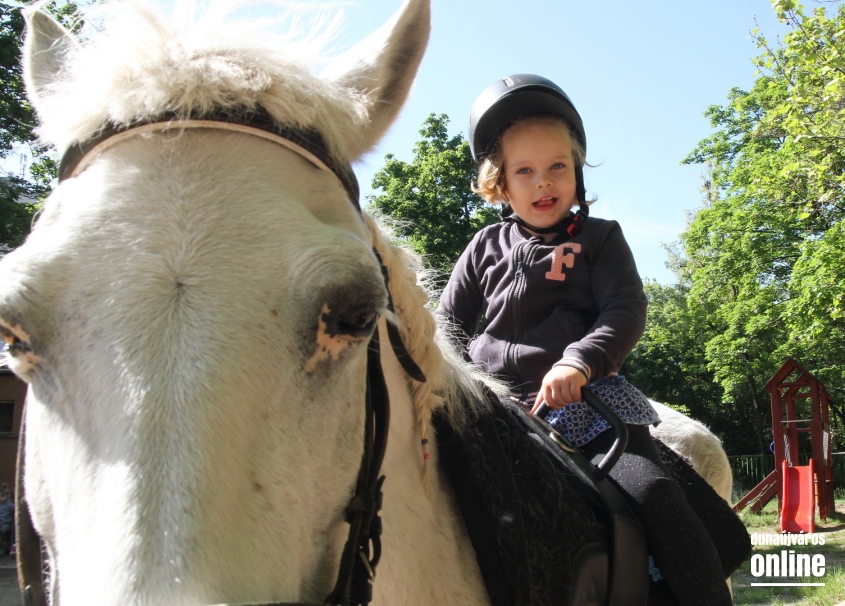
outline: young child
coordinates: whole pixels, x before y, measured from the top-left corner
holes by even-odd
[[[502,221],[478,232],[459,259],[440,299],[438,313],[458,328],[470,360],[509,383],[514,398],[535,410],[543,400],[553,410],[546,420],[589,457],[598,460],[614,442],[608,423],[581,399],[581,388],[588,384],[627,424],[630,436],[627,450],[611,472],[646,529],[654,561],[682,605],[722,606],[732,604],[718,555],[706,531],[658,454],[647,427],[660,419],[645,396],[616,373],[644,331],[647,303],[631,252],[617,223],[589,217],[583,175],[587,142],[581,118],[567,95],[549,79],[522,73],[499,80],[480,95],[471,111],[469,133],[473,157],[480,164],[476,192],[491,202],[503,204]]]

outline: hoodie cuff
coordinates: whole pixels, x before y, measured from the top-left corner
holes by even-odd
[[[564,357],[552,366],[568,366],[576,369],[584,375],[589,383],[591,376],[591,370],[589,366],[580,359],[572,357]]]

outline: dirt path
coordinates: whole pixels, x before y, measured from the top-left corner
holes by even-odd
[[[22,602],[17,579],[16,565],[14,557],[7,555],[0,555],[0,606],[20,606]]]

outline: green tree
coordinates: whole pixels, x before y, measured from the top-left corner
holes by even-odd
[[[845,210],[845,150],[845,5],[833,4],[831,17],[823,6],[806,15],[803,8],[785,0],[773,0],[775,10],[792,28],[779,47],[772,47],[762,35],[755,38],[763,53],[755,62],[760,71],[750,91],[732,89],[727,106],[712,106],[705,113],[717,131],[699,144],[684,162],[708,164],[707,200],[682,237],[686,255],[683,270],[690,281],[689,308],[712,324],[704,346],[708,367],[725,391],[725,400],[745,390],[754,406],[765,415],[767,398],[761,397],[761,386],[789,355],[797,359],[823,382],[836,400],[845,394],[842,369],[845,362],[845,318],[841,312],[845,283],[841,221]]]
[[[395,158],[393,154],[387,154],[385,164],[374,176],[372,187],[383,192],[366,197],[370,208],[395,220],[399,237],[425,258],[428,266],[448,274],[472,237],[480,228],[498,221],[497,211],[471,191],[470,184],[475,179],[477,171],[466,140],[459,134],[450,138],[447,129],[449,121],[448,116],[431,114],[425,121],[420,132],[422,139],[414,145],[414,159],[409,163]]]
[[[689,306],[689,284],[664,285],[651,281],[644,285],[649,302],[649,311],[644,335],[621,369],[621,373],[651,398],[665,403],[688,414],[709,426],[722,440],[729,454],[741,454],[754,451],[758,446],[756,436],[748,431],[747,419],[752,412],[749,400],[731,392],[727,394],[715,380],[713,371],[708,367],[705,350],[705,346],[712,328],[707,317],[698,313]]]
[[[20,8],[4,3],[0,5],[0,158],[7,165],[12,164],[11,159],[17,156],[30,166],[23,174],[4,173],[0,178],[0,255],[19,245],[29,233],[33,217],[39,206],[38,202],[51,192],[51,185],[57,174],[56,160],[50,150],[39,144],[35,135],[36,117],[26,98],[21,67],[22,38],[25,26]],[[59,4],[53,3],[44,7],[72,28],[72,18],[78,6],[72,1]]]

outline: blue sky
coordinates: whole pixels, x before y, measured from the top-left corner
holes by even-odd
[[[768,0],[650,0],[646,2],[542,0],[432,0],[432,36],[410,99],[393,128],[375,151],[356,166],[364,194],[372,193],[371,180],[388,152],[409,161],[422,123],[430,113],[446,113],[451,119],[451,133],[464,133],[469,109],[476,96],[495,79],[514,73],[533,72],[554,80],[570,95],[584,120],[588,141],[588,161],[598,167],[586,170],[587,190],[599,198],[590,215],[619,221],[633,250],[641,275],[665,283],[674,282],[661,243],[673,243],[685,226],[688,212],[701,208],[700,166],[680,166],[680,162],[712,129],[702,113],[711,104],[723,104],[731,87],[750,88],[756,74],[751,59],[759,53],[748,32],[756,27],[773,42],[788,30],[776,20]],[[379,27],[400,6],[400,0],[363,0],[347,5],[338,44],[347,47]]]
[[[685,226],[689,212],[701,208],[701,166],[680,166],[680,162],[712,129],[702,113],[711,104],[724,104],[731,87],[750,88],[756,73],[750,59],[760,54],[748,32],[756,27],[772,42],[788,31],[775,17],[768,0],[648,0],[643,2],[546,0],[432,0],[432,33],[428,49],[406,107],[379,146],[355,166],[364,195],[370,194],[373,174],[382,166],[386,152],[409,161],[423,121],[431,113],[446,113],[451,119],[451,133],[465,132],[468,111],[477,95],[493,81],[508,74],[530,72],[552,79],[570,95],[583,119],[588,139],[588,162],[596,167],[586,171],[588,195],[598,196],[590,215],[620,221],[633,252],[641,275],[668,284],[674,282],[662,244],[675,242]],[[349,47],[382,25],[399,7],[402,0],[340,0],[345,19],[333,46],[338,51]],[[19,172],[16,157],[0,162],[5,170]],[[159,0],[167,6],[173,0]]]

